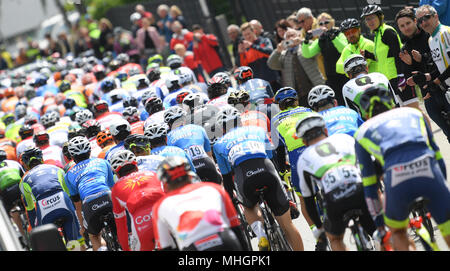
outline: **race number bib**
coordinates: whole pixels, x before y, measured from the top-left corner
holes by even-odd
[[[237,145],[231,148],[228,155],[228,159],[232,165],[234,165],[236,160],[241,157],[249,154],[264,153],[265,153],[265,144],[261,142],[249,141]]]
[[[344,165],[333,168],[325,173],[325,174],[322,178],[320,183],[322,184],[325,195],[332,191],[340,187],[347,187],[351,184],[362,182],[359,170],[355,166],[347,165]]]
[[[191,157],[192,160],[196,160],[198,159],[207,157],[207,155],[203,147],[199,145],[193,145],[183,150]]]

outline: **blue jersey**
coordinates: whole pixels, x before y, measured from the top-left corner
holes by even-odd
[[[191,170],[195,172],[195,168],[190,157],[188,156],[184,150],[178,147],[174,146],[159,146],[161,147],[154,148],[151,150],[151,154],[154,155],[159,155],[164,157],[179,156],[180,156],[188,160],[190,164],[191,168]]]
[[[217,140],[213,147],[218,166],[222,174],[227,174],[231,172],[234,167],[247,160],[258,158],[272,158],[272,146],[265,130],[262,128],[254,126],[245,126],[233,129]]]
[[[124,141],[121,141],[116,145],[112,147],[107,151],[105,155],[105,159],[108,161],[110,160],[113,154],[120,150],[125,150]]]
[[[329,136],[337,133],[341,134],[344,133],[353,136],[355,132],[358,128],[363,122],[361,116],[355,111],[344,106],[338,106],[319,112],[323,117],[326,123],[326,128],[327,126]]]
[[[140,171],[151,171],[156,172],[156,170],[159,165],[164,159],[164,157],[160,155],[149,155],[145,156],[140,156],[136,157],[138,169]]]
[[[190,156],[191,160],[195,160],[207,157],[207,152],[211,152],[211,144],[206,132],[204,128],[200,126],[193,124],[189,124],[176,128],[169,133],[167,137],[167,144],[171,146],[176,146],[182,149]]]
[[[65,175],[65,180],[71,196],[79,195],[82,201],[88,196],[110,189],[114,184],[113,172],[110,165],[106,160],[97,158],[90,158],[79,163],[72,167]]]

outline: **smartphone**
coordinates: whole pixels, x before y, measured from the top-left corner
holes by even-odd
[[[318,28],[311,30],[311,32],[313,36],[313,37],[317,37],[321,35],[324,31],[325,30],[321,28]]]

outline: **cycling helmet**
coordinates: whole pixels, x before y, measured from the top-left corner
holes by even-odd
[[[150,81],[146,75],[142,74],[143,75],[139,75],[139,76],[137,79],[136,77],[134,82],[137,90],[139,90],[147,88],[150,86]]]
[[[197,106],[200,105],[205,104],[206,101],[205,100],[199,93],[189,93],[189,94],[185,96],[182,102],[182,104],[184,104],[188,106],[191,110]]]
[[[335,96],[335,92],[329,86],[325,85],[319,85],[311,89],[308,95],[308,103],[311,108],[317,108],[322,106],[328,103],[333,101]]]
[[[250,67],[246,66],[241,66],[234,70],[234,76],[239,85],[240,84],[241,84],[248,80],[253,79],[254,75],[253,71]]]
[[[124,119],[121,119],[111,125],[109,129],[112,136],[115,137],[119,137],[119,138],[123,137],[122,135],[131,133],[131,127],[129,123],[129,122]]]
[[[27,111],[27,106],[24,104],[17,104],[15,108],[14,112],[16,119],[20,119],[24,117],[26,115]]]
[[[0,162],[2,162],[7,159],[7,154],[5,150],[1,149],[0,150]]]
[[[123,99],[123,106],[124,108],[129,107],[136,107],[136,109],[139,105],[138,101],[135,97],[131,96],[128,96]]]
[[[63,106],[67,109],[71,109],[76,106],[76,101],[74,99],[70,98],[65,98],[67,99],[63,100]]]
[[[95,114],[98,115],[107,112],[109,112],[109,106],[106,100],[100,100],[96,102],[93,107]]]
[[[49,134],[45,131],[39,131],[36,135],[35,133],[33,137],[33,141],[38,147],[40,146],[44,146],[48,144],[49,144]]]
[[[116,59],[113,60],[109,63],[109,67],[111,71],[115,71],[120,68],[120,62]]]
[[[159,54],[155,54],[155,55],[149,57],[147,61],[148,66],[149,65],[155,63],[159,65],[161,65],[163,61],[163,57]]]
[[[118,174],[121,170],[123,168],[128,165],[132,165],[133,167],[137,168],[137,161],[136,157],[134,153],[128,150],[120,150],[118,151],[112,155],[110,161],[111,167],[116,174]]]
[[[132,106],[128,106],[130,107],[126,107],[122,113],[122,116],[131,124],[135,123],[136,122],[140,121],[140,118],[139,113],[137,108]]]
[[[69,142],[68,150],[70,155],[73,157],[76,157],[81,155],[90,153],[91,151],[91,145],[89,141],[86,137],[82,136],[79,136],[72,138]]]
[[[141,74],[141,71],[138,67],[134,66],[132,68],[131,66],[128,70],[128,77],[130,77]]]
[[[24,124],[19,130],[19,135],[21,138],[23,140],[33,136],[34,134],[34,129],[29,125]]]
[[[43,161],[43,157],[42,150],[36,147],[32,147],[27,149],[22,153],[21,158],[23,164],[28,166],[29,168],[31,164],[31,162],[35,161],[39,161],[39,163],[42,163]]]
[[[103,80],[106,76],[106,70],[105,66],[101,64],[97,64],[92,68],[92,72],[94,75],[97,81]]]
[[[70,127],[68,133],[68,140],[69,140],[75,137],[80,136],[84,136],[82,127]]]
[[[177,69],[178,68],[182,65],[183,61],[181,57],[179,55],[173,54],[169,56],[168,55],[167,61],[167,65],[173,70]]]
[[[125,64],[129,63],[129,56],[125,53],[119,53],[121,54],[117,55],[116,59],[119,63],[120,66],[124,66]]]
[[[127,81],[128,77],[128,74],[126,72],[122,71],[118,72],[115,76],[115,78],[119,80],[120,82],[124,82]]]
[[[240,89],[230,93],[230,94],[228,97],[228,104],[234,105],[239,104],[248,104],[250,101],[250,95],[248,91],[244,89]]]
[[[58,88],[61,93],[63,93],[71,89],[71,83],[69,81],[65,80],[63,80],[60,84]]]
[[[144,130],[144,135],[151,140],[156,139],[158,139],[167,136],[168,130],[167,124],[159,123],[151,123],[153,124],[149,124]]]
[[[174,74],[178,76],[180,79],[180,84],[183,86],[185,86],[193,83],[194,81],[193,75],[185,69],[176,69],[175,71],[174,69]]]
[[[91,111],[87,109],[83,109],[75,114],[75,122],[76,122],[80,125],[81,125],[88,120],[93,119],[94,117]]]
[[[132,148],[135,147],[139,147],[143,149],[150,149],[150,142],[149,138],[144,135],[140,134],[132,134],[128,136],[127,137],[124,141],[124,146],[126,150],[128,150],[132,151]]]
[[[161,79],[161,72],[159,67],[154,67],[156,68],[152,68],[148,69],[146,74],[151,83],[157,80]]]
[[[27,114],[24,118],[24,124],[32,126],[31,125],[38,123],[38,119],[35,115],[31,114]]]
[[[100,85],[100,89],[104,92],[102,93],[107,93],[111,91],[112,90],[116,89],[117,87],[115,80],[116,79],[111,78],[107,78],[103,80]]]
[[[305,134],[315,128],[321,128],[320,131],[327,127],[325,121],[321,115],[317,113],[313,112],[311,113],[310,113],[305,117],[299,120],[296,124],[296,134],[298,138],[304,138]],[[318,134],[314,134],[309,138],[314,138]]]
[[[380,6],[371,4],[364,7],[362,11],[361,18],[362,19],[367,16],[369,15],[376,14],[382,14],[383,12]]]
[[[70,154],[68,149],[69,145],[69,141],[67,141],[63,143],[62,148],[63,155],[68,159],[66,160],[71,160],[72,158]]]
[[[283,101],[287,99],[293,99],[297,100],[298,99],[297,92],[296,90],[290,87],[283,87],[277,91],[274,97],[274,101],[276,104],[280,104]]]
[[[1,119],[3,123],[4,123],[6,127],[7,126],[15,121],[15,118],[14,114],[10,113],[5,115],[1,118]]]
[[[46,129],[53,126],[54,124],[60,120],[60,116],[58,112],[56,111],[51,111],[49,112],[44,114],[41,118],[41,123]]]
[[[37,77],[34,81],[33,86],[37,88],[43,86],[45,86],[47,83],[48,78],[44,76],[41,76]]]
[[[221,96],[227,93],[228,89],[228,88],[223,77],[212,77],[208,82],[208,86],[207,91],[209,99],[213,99]]]
[[[358,54],[353,54],[348,57],[347,58],[344,63],[344,72],[347,74],[353,74],[356,72],[361,72],[359,71],[363,68],[367,67],[367,62],[363,56]],[[357,67],[361,67],[361,69],[360,69]]]
[[[174,74],[171,74],[166,78],[165,82],[166,86],[170,92],[172,92],[181,88],[181,82],[180,77]]]
[[[186,116],[186,111],[182,108],[179,106],[173,106],[169,108],[164,112],[164,121],[169,124],[171,124],[181,117]]]
[[[109,104],[113,104],[113,105],[122,101],[124,97],[124,91],[121,89],[115,89],[108,93],[107,98],[107,100],[111,103]]]
[[[216,119],[216,123],[221,126],[219,127],[224,127],[228,122],[233,121],[234,121],[236,125],[236,122],[240,120],[240,112],[235,108],[231,106],[227,106],[223,108],[217,113]]]
[[[349,29],[356,28],[360,28],[360,24],[359,20],[358,20],[354,18],[347,18],[349,19],[345,19],[340,25],[340,31],[343,32],[344,32]]]
[[[363,113],[365,118],[368,119],[374,116],[391,109],[395,107],[395,103],[390,91],[383,85],[376,85],[370,87],[365,90],[360,97],[359,103],[361,108],[364,112]]]
[[[193,177],[195,177],[195,173],[192,170],[190,164],[186,158],[178,156],[171,156],[164,159],[158,166],[156,171],[158,179],[163,183],[174,184],[185,181],[189,181]]]
[[[83,129],[85,135],[89,138],[96,137],[99,132],[101,131],[101,127],[100,123],[96,120],[95,119],[91,119],[89,120],[88,120],[81,125]]]
[[[146,101],[150,98],[157,98],[158,96],[154,90],[152,89],[150,90],[148,90],[143,93],[141,97],[141,101],[144,106],[145,106]]]
[[[145,102],[145,110],[149,113],[147,114],[151,115],[157,112],[164,110],[163,104],[162,100],[158,97],[149,97]]]
[[[190,92],[184,91],[185,92],[181,92],[177,95],[176,100],[177,104],[182,104],[185,97],[190,94]]]
[[[113,138],[111,134],[107,128],[106,130],[100,131],[97,135],[97,144],[102,147],[104,147],[104,144],[109,140],[113,141]]]
[[[219,77],[223,78],[225,83],[228,86],[226,87],[230,87],[232,86],[232,82],[230,77],[228,73],[224,72],[219,72],[213,75],[215,76],[212,77]]]

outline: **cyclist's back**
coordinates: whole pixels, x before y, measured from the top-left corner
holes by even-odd
[[[331,135],[338,133],[344,133],[353,136],[355,132],[358,128],[363,122],[361,116],[354,110],[348,108],[344,106],[339,106],[318,112],[323,116],[327,126],[328,134]]]

